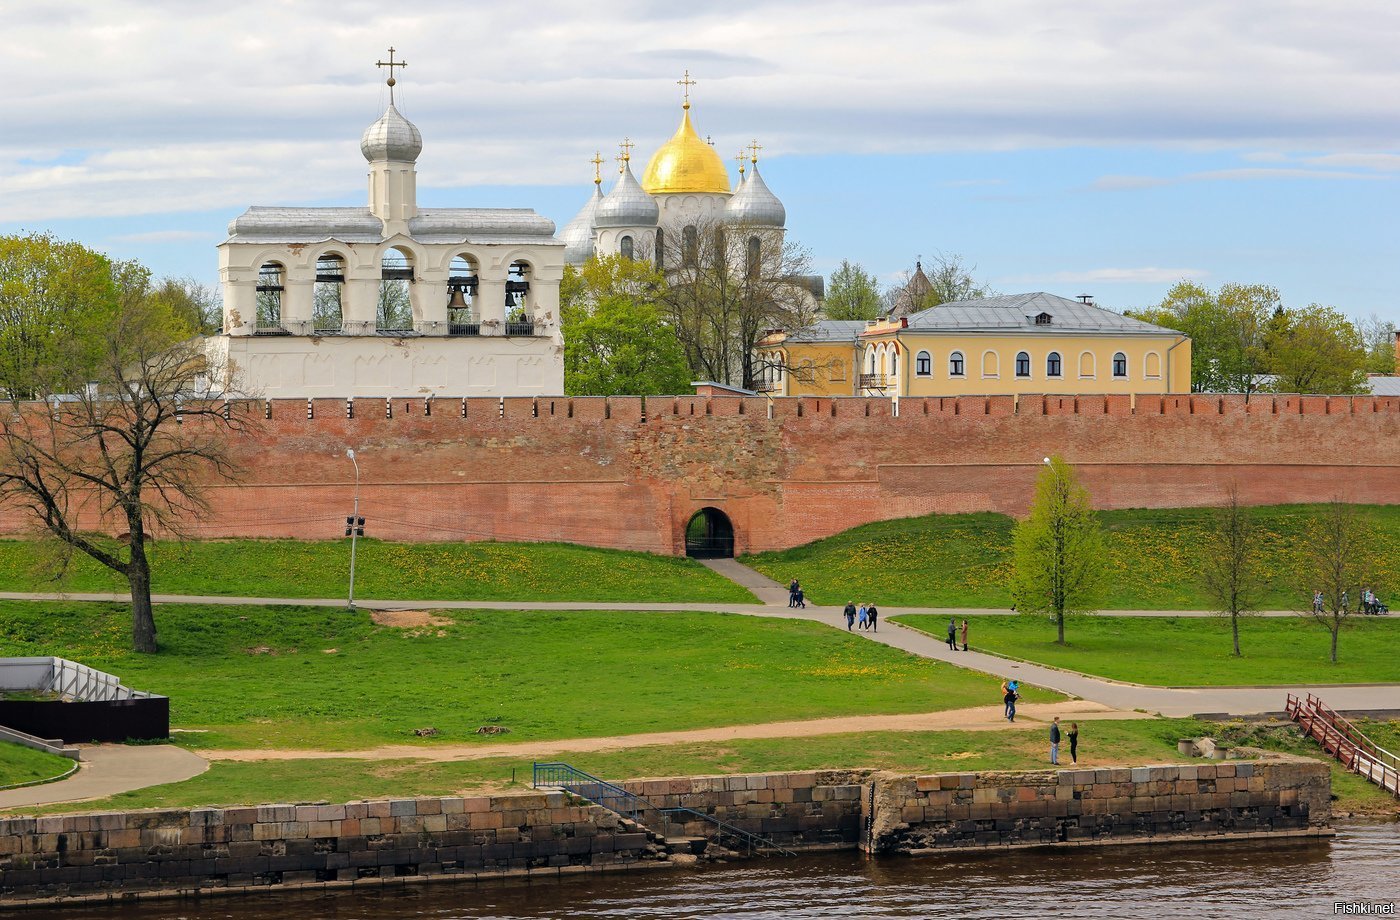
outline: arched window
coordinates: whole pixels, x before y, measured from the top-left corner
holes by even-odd
[[[983,378],[995,379],[999,377],[999,357],[997,353],[991,350],[984,352],[982,359],[982,374]]]
[[[382,255],[380,295],[376,313],[376,328],[382,331],[411,331],[413,327],[413,313],[410,286],[414,278],[414,270],[408,254],[401,250],[390,248]]]
[[[759,275],[761,263],[762,245],[759,236],[751,236],[747,243],[746,266],[746,274],[751,279],[756,279]]]
[[[1051,351],[1047,356],[1046,363],[1046,373],[1048,377],[1058,377],[1062,376],[1062,365],[1060,353]]]
[[[479,317],[476,311],[475,301],[479,284],[479,277],[475,260],[468,256],[458,254],[450,264],[448,287],[448,332],[452,335],[480,335]]]
[[[698,256],[698,234],[695,225],[686,225],[682,231],[682,260],[685,265],[692,266],[696,263]]]
[[[1086,351],[1081,353],[1079,360],[1079,377],[1082,379],[1092,379],[1096,377],[1096,364],[1094,356],[1091,352]]]
[[[1128,375],[1128,364],[1126,356],[1123,352],[1118,352],[1114,354],[1112,362],[1112,373],[1115,378],[1126,378]]]
[[[633,260],[634,256],[634,243],[633,239],[629,234],[621,238],[619,246],[620,253],[623,258],[629,261]]]
[[[929,352],[925,351],[919,351],[916,357],[916,376],[925,377],[931,376],[931,356]]]
[[[955,351],[950,354],[949,361],[949,375],[952,377],[965,377],[965,365],[964,356],[961,351]]]
[[[1145,377],[1151,379],[1158,379],[1161,375],[1161,356],[1156,352],[1149,352],[1145,357]]]
[[[890,372],[891,376],[898,376],[898,354],[897,350],[890,350]]]
[[[316,332],[335,332],[341,330],[343,319],[344,259],[339,254],[331,252],[318,256],[313,291],[313,327]]]
[[[654,264],[657,269],[664,269],[665,263],[665,252],[664,231],[661,229],[656,230],[655,243]]]
[[[873,348],[869,353],[869,373],[873,376],[876,372],[876,353]]]
[[[1023,351],[1016,354],[1015,367],[1015,376],[1019,378],[1029,378],[1031,375],[1031,362],[1028,353]]]
[[[260,266],[256,288],[256,330],[280,331],[282,324],[282,299],[285,288],[285,268],[278,262],[269,262]]]
[[[510,267],[506,285],[506,317],[505,334],[527,336],[534,334],[534,328],[530,295],[530,265],[522,261],[515,261]]]
[[[837,358],[831,360],[827,366],[827,375],[829,380],[834,381],[844,381],[846,378],[846,365],[842,359]]]

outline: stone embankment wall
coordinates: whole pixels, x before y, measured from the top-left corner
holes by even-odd
[[[1302,836],[1326,833],[1330,818],[1330,765],[1306,759],[1280,757],[1268,760],[1143,767],[1127,769],[1063,770],[1026,773],[943,774],[917,777],[877,775],[871,835],[862,845],[873,852],[914,854],[955,849],[1058,844],[1144,842],[1176,837],[1203,838],[1238,836]]]
[[[674,864],[656,834],[560,792],[489,796],[409,799],[334,805],[289,805],[77,815],[0,820],[0,905],[286,888],[376,886],[440,879],[487,881],[513,877],[550,878],[594,871],[667,867]],[[860,770],[638,780],[624,785],[659,808],[691,808],[795,851],[862,847],[880,854],[911,854],[965,848],[1326,834],[1330,811],[1330,766],[1298,757],[1267,760],[1120,769],[906,776]],[[714,826],[695,818],[671,836],[711,837]]]
[[[361,506],[370,536],[399,540],[554,540],[670,554],[684,552],[685,523],[701,508],[717,508],[732,520],[739,552],[791,547],[872,521],[933,513],[1025,511],[1044,456],[1057,451],[1078,468],[1097,506],[1104,508],[1200,506],[1217,503],[1232,482],[1245,504],[1328,501],[1391,503],[1400,492],[1400,397],[1196,396],[1011,396],[903,399],[817,398],[659,397],[275,400],[234,405],[251,425],[231,446],[240,481],[211,483],[211,513],[189,524],[193,535],[332,539],[342,536],[355,484],[345,448],[355,448],[361,472]],[[17,509],[0,509],[0,533],[24,533],[31,524]]]

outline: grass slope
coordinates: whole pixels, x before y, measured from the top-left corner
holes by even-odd
[[[41,782],[54,779],[67,773],[73,766],[73,760],[6,742],[0,742],[0,788],[21,784]]]
[[[868,524],[802,547],[748,556],[741,560],[784,584],[794,577],[801,579],[808,598],[824,605],[869,600],[885,606],[1010,607],[1012,518],[986,513],[961,515],[935,515]],[[1210,509],[1141,509],[1098,513],[1107,535],[1108,587],[1100,605],[1105,609],[1211,609],[1197,575],[1212,514]],[[1313,507],[1290,505],[1255,509],[1269,588],[1263,600],[1264,609],[1294,609],[1312,594],[1292,582],[1299,542]],[[1385,599],[1400,599],[1400,506],[1370,506],[1365,509],[1376,526],[1379,563],[1375,588]]]
[[[636,602],[679,602],[750,603],[755,599],[745,590],[690,559],[552,543],[394,543],[360,539],[356,563],[357,598]],[[341,597],[347,593],[350,541],[230,540],[156,544],[152,550],[154,588],[158,593],[302,598]],[[21,540],[0,540],[0,591],[53,591],[56,585],[43,577],[51,550],[45,543]],[[79,554],[61,589],[76,592],[126,591],[124,579]]]
[[[586,737],[871,713],[922,712],[994,703],[998,698],[998,679],[908,654],[819,624],[705,613],[444,611],[444,625],[409,630],[375,625],[367,613],[324,608],[163,605],[156,611],[161,653],[143,656],[128,651],[128,613],[120,604],[0,602],[0,645],[15,655],[61,654],[121,676],[129,686],[170,696],[173,726],[204,731],[176,737],[189,746],[344,750],[395,742],[413,743],[412,729],[435,726],[443,743],[473,741],[477,727],[492,723],[510,728],[509,741]],[[1030,699],[1053,700],[1059,695],[1033,690]]]
[[[979,649],[1116,680],[1160,686],[1220,686],[1306,683],[1367,683],[1400,682],[1400,660],[1394,653],[1400,641],[1400,618],[1356,618],[1340,637],[1337,664],[1329,661],[1330,638],[1327,630],[1306,618],[1246,618],[1240,622],[1242,658],[1234,658],[1228,618],[1091,616],[1070,618],[1066,628],[1067,646],[1056,646],[1054,626],[1047,618],[1027,616],[980,616],[970,620],[970,644]],[[904,615],[893,619],[942,638],[947,618],[935,615]]]

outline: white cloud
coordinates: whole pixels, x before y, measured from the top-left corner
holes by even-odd
[[[1028,275],[998,280],[1004,284],[1034,284],[1045,283],[1084,284],[1116,284],[1120,283],[1137,284],[1150,284],[1171,283],[1185,279],[1198,279],[1206,276],[1209,272],[1193,268],[1162,268],[1149,266],[1132,268],[1102,268],[1083,271],[1063,271],[1040,275]]]
[[[687,5],[631,0],[582,5],[558,0],[492,5],[427,0],[407,6],[357,0],[256,0],[221,6],[160,0],[59,0],[6,9],[0,56],[12,63],[0,149],[0,221],[149,213],[306,201],[357,192],[364,178],[354,142],[382,109],[385,91],[372,64],[392,41],[409,63],[398,88],[402,107],[424,132],[423,185],[577,182],[586,189],[591,153],[629,134],[644,154],[675,129],[680,71],[693,70],[697,124],[725,153],[759,134],[769,155],[1011,149],[1030,146],[1162,145],[1310,153],[1287,167],[1335,172],[1396,170],[1393,126],[1400,115],[1400,64],[1390,40],[1400,29],[1400,6],[1363,0],[1332,0],[1326,12],[1294,0],[1186,0],[1173,4],[1123,4],[1114,0],[1003,0],[994,4],[876,0],[857,6],[833,0],[733,0]],[[1172,181],[1140,177],[1105,177],[1110,188]]]

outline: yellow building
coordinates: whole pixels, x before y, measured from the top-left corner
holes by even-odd
[[[760,341],[756,350],[764,373],[762,388],[777,395],[955,396],[960,395],[1116,393],[1168,394],[1190,392],[1191,341],[1183,334],[1088,304],[1044,293],[1032,293],[945,304],[904,317],[866,323],[826,321],[790,334],[774,333]]]

